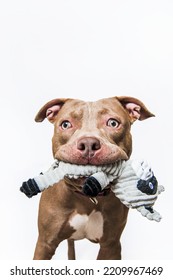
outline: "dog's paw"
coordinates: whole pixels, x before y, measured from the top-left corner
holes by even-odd
[[[97,179],[92,176],[88,177],[90,178],[87,178],[83,186],[82,190],[85,195],[92,197],[96,197],[101,190],[101,186],[99,182],[98,183]]]

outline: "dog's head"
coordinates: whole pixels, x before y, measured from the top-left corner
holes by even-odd
[[[83,165],[89,164],[94,165],[100,165],[112,163],[122,159],[126,160],[130,157],[132,150],[132,142],[130,130],[132,123],[136,120],[144,120],[150,117],[154,116],[139,99],[131,97],[122,96],[120,97],[114,97],[103,99],[93,102],[86,102],[74,99],[55,99],[45,104],[38,113],[35,118],[36,122],[41,122],[46,118],[52,123],[54,124],[54,134],[52,140],[52,145],[54,158],[66,162]]]

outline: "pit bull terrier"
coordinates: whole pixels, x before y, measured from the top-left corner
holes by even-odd
[[[130,131],[132,123],[136,120],[144,120],[150,117],[154,116],[139,99],[131,97],[122,96],[102,99],[94,102],[86,102],[74,99],[54,99],[43,106],[36,116],[35,121],[42,122],[46,117],[54,126],[54,134],[52,140],[53,155],[55,159],[68,163],[82,165],[107,165],[115,162],[119,160],[128,160],[132,151],[132,139]],[[38,222],[39,234],[34,256],[35,260],[42,260],[51,259],[54,254],[57,247],[63,240],[67,239],[68,243],[68,259],[75,260],[75,254],[74,241],[85,238],[95,243],[99,243],[100,247],[97,258],[99,260],[116,260],[121,259],[121,249],[120,238],[126,223],[128,214],[128,208],[110,191],[110,186],[97,196],[96,200],[90,199],[82,193],[82,187],[87,177],[75,178],[66,177],[52,187],[47,189],[42,193],[40,202]]]

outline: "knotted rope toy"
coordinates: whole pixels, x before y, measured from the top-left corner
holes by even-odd
[[[20,190],[30,198],[42,191],[58,182],[64,178],[64,176],[71,178],[77,179],[81,177],[87,177],[87,178],[82,188],[84,194],[90,197],[95,197],[106,187],[111,183],[111,190],[122,203],[128,207],[137,209],[142,215],[150,220],[154,220],[158,222],[161,220],[161,215],[152,208],[159,194],[164,191],[164,187],[159,185],[150,167],[146,161],[132,160],[127,161],[118,161],[113,164],[99,166],[85,165],[78,165],[56,161],[47,172],[43,173],[38,176],[23,183]]]

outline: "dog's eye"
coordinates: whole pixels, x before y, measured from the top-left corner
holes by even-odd
[[[72,127],[72,124],[68,121],[63,121],[60,126],[62,126],[60,127],[64,130],[68,129]]]
[[[117,128],[118,127],[120,123],[115,119],[112,118],[107,121],[107,126],[114,128]]]

